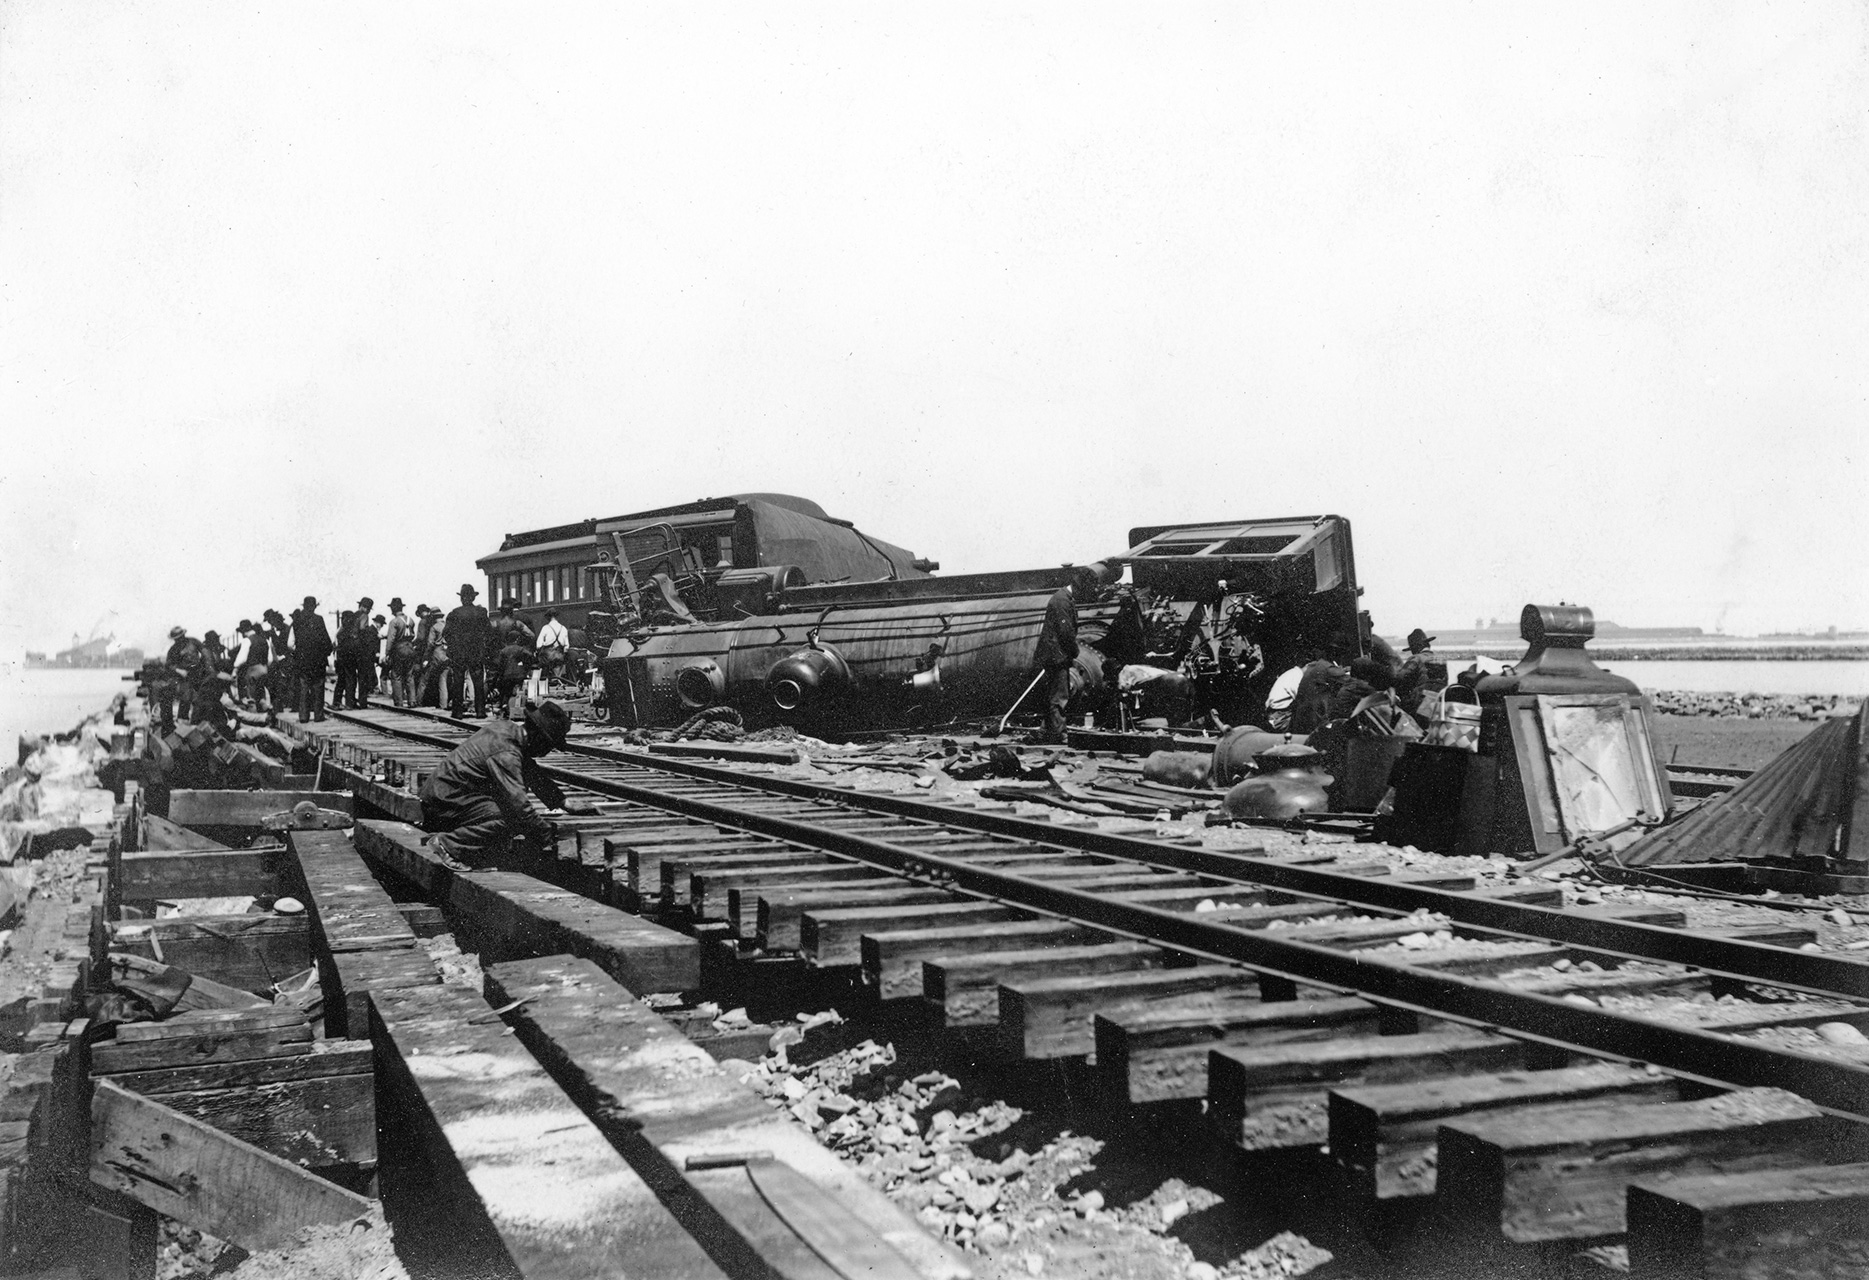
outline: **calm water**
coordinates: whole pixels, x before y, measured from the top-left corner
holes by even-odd
[[[1701,692],[1752,692],[1778,694],[1839,694],[1852,697],[1869,697],[1869,661],[1718,661],[1658,660],[1607,663],[1608,668],[1634,681],[1641,689]],[[0,663],[0,759],[11,763],[19,734],[68,730],[86,715],[104,707],[115,693],[132,689],[119,670],[36,670]]]
[[[1842,695],[1853,698],[1869,697],[1869,661],[1833,660],[1788,661],[1706,660],[1667,660],[1633,661],[1625,660],[1599,664],[1647,690],[1686,692],[1723,692],[1797,695],[1802,694]]]
[[[88,715],[103,709],[117,692],[134,692],[134,684],[121,679],[128,672],[114,669],[36,670],[5,664],[0,666],[0,763],[12,764],[16,757],[16,741],[22,733],[42,734],[69,730]]]

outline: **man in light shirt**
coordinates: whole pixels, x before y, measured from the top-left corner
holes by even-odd
[[[569,630],[558,620],[558,611],[554,608],[547,608],[545,616],[545,621],[539,632],[535,647],[540,670],[547,680],[556,680],[561,678],[564,659],[571,642]]]
[[[1292,704],[1305,670],[1305,663],[1298,663],[1281,674],[1272,686],[1266,701],[1268,728],[1280,731],[1286,730],[1289,726]]]

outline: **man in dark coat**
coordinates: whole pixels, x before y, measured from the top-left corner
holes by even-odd
[[[1331,662],[1327,657],[1320,656],[1306,665],[1291,704],[1288,731],[1295,735],[1309,735],[1327,721],[1331,697],[1348,677],[1348,670]]]
[[[1066,582],[1048,600],[1033,660],[1042,677],[1040,684],[1045,700],[1045,728],[1036,741],[1063,744],[1067,707],[1071,694],[1070,672],[1078,654],[1076,597],[1077,587],[1074,582]],[[1120,576],[1120,569],[1100,561],[1088,569],[1096,585],[1107,585]]]
[[[470,584],[463,584],[458,593],[462,603],[446,616],[445,633],[448,652],[450,713],[458,718],[464,715],[465,682],[471,678],[473,685],[475,718],[485,718],[484,665],[488,656],[491,626],[487,611],[474,602],[478,590]]]
[[[565,745],[571,715],[555,702],[547,702],[527,713],[523,721],[495,720],[454,750],[425,782],[421,792],[423,825],[436,835],[429,847],[447,866],[458,871],[485,868],[514,835],[524,835],[548,848],[555,837],[551,823],[535,804],[534,795],[552,810],[564,807],[564,792],[534,763],[540,757]]]
[[[297,706],[296,660],[290,649],[290,628],[285,616],[275,609],[269,608],[262,613],[267,626],[264,632],[270,651],[267,675],[268,693],[272,711],[276,713]]]
[[[326,719],[325,706],[327,665],[333,651],[333,643],[328,628],[317,610],[318,600],[308,594],[299,610],[294,611],[292,633],[298,689],[298,712],[301,720],[322,721]]]

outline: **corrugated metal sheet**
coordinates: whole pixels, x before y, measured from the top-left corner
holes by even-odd
[[[1742,861],[1769,858],[1819,858],[1835,856],[1840,842],[1847,837],[1847,817],[1856,799],[1860,734],[1866,709],[1858,716],[1827,721],[1731,791],[1713,799],[1621,850],[1616,861],[1629,866]]]

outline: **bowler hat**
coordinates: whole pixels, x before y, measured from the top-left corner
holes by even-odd
[[[401,597],[395,596],[390,599],[389,604],[390,608],[393,610],[403,608],[404,602]]]
[[[477,596],[477,588],[470,584],[463,584],[457,594],[461,597],[465,598]]]
[[[301,607],[307,609],[314,609],[318,606],[318,601],[315,596],[309,595],[303,599]]]
[[[172,640],[183,638],[186,634],[185,628],[181,626],[177,626],[170,628],[169,637]]]
[[[1411,631],[1407,638],[1407,647],[1412,652],[1418,652],[1430,646],[1437,637],[1427,635],[1423,629],[1417,628]]]
[[[554,749],[563,748],[566,743],[571,722],[570,714],[559,704],[549,701],[525,712],[525,723],[541,735]]]
[[[243,619],[237,624],[236,631],[242,633],[246,633],[255,629],[255,624],[249,619]]]

